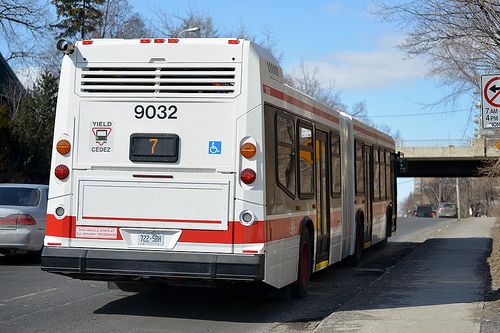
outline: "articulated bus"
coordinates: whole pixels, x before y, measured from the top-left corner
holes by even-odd
[[[59,50],[66,52],[62,64],[56,116],[45,241],[42,262],[42,270],[76,278],[115,282],[119,286],[157,281],[203,281],[222,285],[245,281],[280,288],[290,286],[295,297],[306,295],[310,275],[346,258],[359,260],[364,249],[386,240],[396,229],[395,143],[391,137],[288,86],[276,61],[267,51],[247,40],[229,39],[146,39],[137,40],[86,40],[75,43],[59,42]]]

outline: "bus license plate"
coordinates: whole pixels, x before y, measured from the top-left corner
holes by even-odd
[[[142,234],[138,234],[138,245],[149,246],[163,246],[164,244],[164,235],[160,233],[140,233]]]

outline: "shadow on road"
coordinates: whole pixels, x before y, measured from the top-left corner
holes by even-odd
[[[414,243],[389,243],[385,248],[375,248],[367,251],[359,266],[353,267],[345,263],[340,263],[317,273],[312,276],[310,288],[308,296],[303,299],[291,299],[287,294],[283,292],[268,296],[250,287],[246,290],[228,290],[193,288],[170,288],[164,292],[151,295],[145,294],[130,294],[109,303],[98,309],[93,313],[100,314],[110,314],[189,319],[253,323],[284,323],[277,325],[292,326],[296,329],[304,328],[310,322],[318,322],[330,314],[365,287],[382,275],[389,268],[415,248]],[[119,291],[115,291],[119,296],[124,294]]]
[[[299,330],[303,329],[312,322],[318,323],[324,318],[337,311],[383,309],[477,302],[484,299],[485,288],[489,287],[489,267],[486,259],[491,251],[491,238],[441,238],[427,240],[412,251],[417,246],[412,243],[390,243],[384,248],[367,251],[360,265],[354,268],[342,263],[313,275],[309,294],[305,299],[297,300],[284,297],[266,297],[251,290],[232,293],[227,291],[193,288],[175,288],[167,292],[152,295],[140,294],[131,294],[109,303],[94,312],[98,314],[112,314],[250,323],[282,323],[276,325]],[[397,266],[393,265],[404,258]]]
[[[0,265],[13,266],[40,266],[40,258],[39,254],[34,254],[12,255],[1,255],[0,253]]]

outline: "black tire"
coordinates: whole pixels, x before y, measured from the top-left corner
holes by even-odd
[[[299,251],[298,273],[296,282],[292,284],[291,296],[294,298],[304,298],[307,294],[307,289],[310,281],[310,277],[312,270],[312,253],[311,238],[308,229],[304,228],[301,233]]]
[[[351,265],[355,265],[354,266],[358,265],[362,258],[363,250],[364,229],[364,225],[362,221],[360,220],[359,219],[357,224],[356,231],[356,236],[355,251],[353,255],[351,256],[350,261]]]

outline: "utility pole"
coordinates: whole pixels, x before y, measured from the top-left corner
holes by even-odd
[[[457,213],[458,219],[460,219],[460,215],[461,211],[460,206],[460,199],[459,184],[459,180],[457,176],[456,181],[456,198],[457,204],[456,202],[457,208]]]
[[[438,189],[438,207],[440,206],[442,198],[442,185],[441,180],[443,179],[439,178]]]

